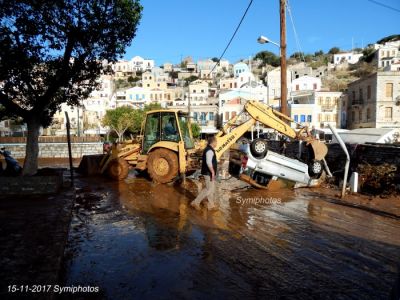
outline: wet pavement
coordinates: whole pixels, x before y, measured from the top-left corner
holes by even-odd
[[[165,185],[156,185],[143,178],[128,178],[125,182],[114,183],[102,178],[80,179],[78,181],[77,199],[74,210],[68,245],[65,254],[64,285],[99,286],[100,292],[91,296],[97,299],[165,299],[169,298],[186,299],[248,298],[291,299],[387,299],[394,284],[400,261],[400,219],[334,203],[310,189],[289,190],[273,192],[248,189],[235,178],[219,183],[218,194],[220,209],[214,212],[193,210],[188,204],[197,195],[198,187],[195,181]]]

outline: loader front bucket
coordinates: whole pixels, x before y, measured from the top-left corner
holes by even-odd
[[[309,142],[313,150],[314,154],[314,159],[319,160],[323,160],[327,154],[328,152],[328,150],[327,145],[317,140],[314,140]]]
[[[84,155],[78,167],[77,172],[86,176],[97,175],[101,174],[102,163],[103,164],[104,163],[106,154],[100,154],[98,155]]]

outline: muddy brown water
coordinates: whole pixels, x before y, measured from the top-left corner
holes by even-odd
[[[219,183],[218,197],[220,209],[214,212],[193,210],[188,204],[198,193],[198,183],[192,180],[168,185],[156,185],[143,178],[130,177],[125,182],[113,183],[101,178],[78,178],[78,191],[65,259],[64,284],[99,286],[100,292],[93,298],[116,299],[188,299],[255,298],[276,299],[387,299],[396,277],[400,260],[400,220],[378,215],[359,209],[338,205],[316,197],[312,190],[303,189],[272,192],[249,189],[233,178]]]

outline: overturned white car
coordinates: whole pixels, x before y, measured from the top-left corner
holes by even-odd
[[[238,178],[258,188],[267,188],[271,182],[280,179],[292,182],[294,187],[310,187],[319,185],[319,180],[324,168],[323,162],[315,160],[306,163],[296,159],[290,158],[267,149],[267,144],[265,140],[257,139],[250,144],[246,144],[238,145],[230,151],[229,168],[229,173],[233,176]]]

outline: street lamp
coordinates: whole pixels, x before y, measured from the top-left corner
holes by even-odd
[[[275,42],[270,40],[270,39],[266,37],[261,35],[258,39],[257,38],[258,43],[263,44],[270,43],[276,45],[277,47],[281,47],[280,46],[279,44]]]
[[[261,35],[258,39],[257,38],[258,43],[263,44],[270,43],[280,48],[281,66],[281,99],[280,103],[281,109],[281,113],[287,115],[287,77],[286,56],[286,38],[281,38],[281,45],[273,41],[266,37]]]

